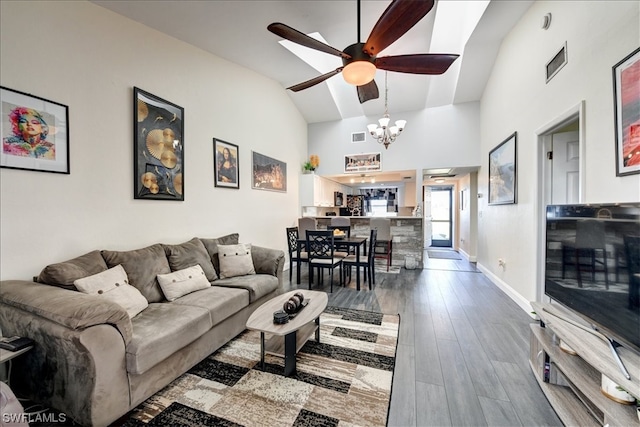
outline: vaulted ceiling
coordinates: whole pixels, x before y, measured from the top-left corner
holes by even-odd
[[[284,1],[250,0],[219,1],[93,0],[94,3],[230,61],[249,68],[282,84],[283,88],[302,82],[341,66],[340,58],[302,48],[315,55],[314,68],[281,44],[281,38],[267,31],[267,25],[273,22],[282,22],[306,34],[319,33],[329,45],[341,50],[358,41],[356,0]],[[388,73],[389,108],[395,113],[422,109],[435,106],[479,100],[482,94],[503,37],[515,24],[534,1],[474,0],[439,0],[429,14],[378,56],[419,53],[454,53],[462,55],[445,74],[437,76],[416,75],[392,72]],[[298,92],[286,91],[308,123],[330,121],[359,116],[378,116],[384,113],[385,71],[378,70],[375,78],[380,91],[380,98],[360,104],[354,87],[346,83],[339,74],[311,88]],[[370,31],[390,2],[364,0],[361,5],[361,40],[365,41]]]

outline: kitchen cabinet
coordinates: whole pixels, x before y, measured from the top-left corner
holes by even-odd
[[[299,187],[300,195],[300,206],[333,206],[334,202],[334,192],[341,192],[346,195],[351,193],[350,187],[345,186],[335,181],[313,174],[302,174],[300,177],[300,183]]]

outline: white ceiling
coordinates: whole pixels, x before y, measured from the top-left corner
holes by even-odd
[[[91,0],[96,4],[223,58],[253,70],[278,82],[284,87],[302,82],[321,74],[277,42],[282,39],[266,30],[271,22],[281,22],[307,34],[318,31],[330,45],[341,50],[357,41],[356,1],[338,0],[271,1],[261,0],[197,0],[172,1],[164,0]],[[427,107],[479,100],[481,96],[502,39],[534,1],[532,0],[509,1],[503,0],[481,1],[440,0],[428,15],[397,41],[378,56],[418,53],[456,53],[462,55],[447,72],[440,76],[414,75],[390,72],[388,76],[389,108],[395,113],[422,109]],[[359,105],[355,88],[347,84],[339,74],[311,88],[298,92],[286,91],[308,123],[330,121],[359,116],[378,116],[384,114],[384,71],[377,71],[376,79],[381,97]],[[365,0],[361,6],[361,41],[365,41],[371,29],[390,2]],[[331,70],[341,65],[340,58],[328,56],[336,61]]]

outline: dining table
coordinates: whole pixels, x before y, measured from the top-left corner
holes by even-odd
[[[366,246],[367,238],[354,236],[346,237],[334,237],[334,246],[346,247],[355,249],[356,259],[360,259],[360,248],[363,247],[363,256],[366,256]],[[301,265],[300,257],[301,249],[306,247],[306,238],[300,237],[297,240],[297,260],[296,267],[297,269],[296,274],[297,284],[300,284],[300,263]],[[357,290],[360,290],[360,269],[356,268],[356,282]]]

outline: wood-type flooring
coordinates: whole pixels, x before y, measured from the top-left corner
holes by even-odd
[[[561,422],[541,391],[529,367],[529,325],[534,320],[480,272],[473,263],[462,260],[428,259],[425,251],[425,269],[401,270],[400,274],[376,273],[376,284],[371,292],[365,285],[360,292],[355,289],[355,276],[350,284],[343,288],[338,285],[338,274],[328,304],[334,306],[401,315],[398,347],[388,426],[562,426]],[[292,283],[285,281],[285,290],[308,287],[307,265],[301,267],[301,285],[295,285],[295,270]],[[323,286],[315,285],[311,289],[330,291],[330,275],[325,273]]]

